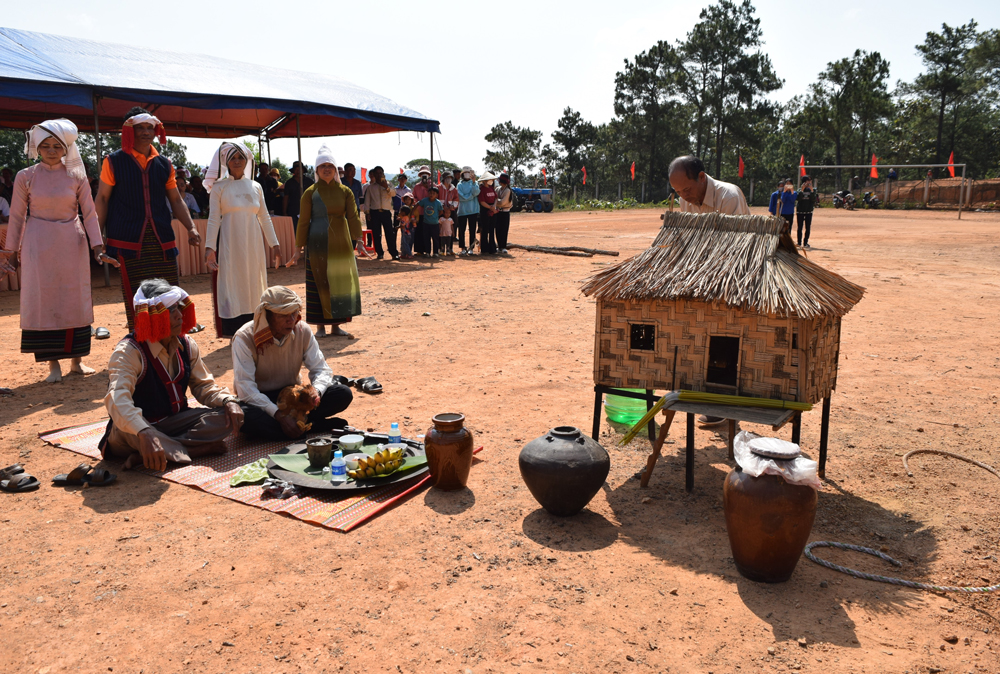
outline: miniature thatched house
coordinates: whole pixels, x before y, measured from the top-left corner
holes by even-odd
[[[799,253],[790,237],[783,233],[785,221],[776,217],[667,213],[661,230],[649,250],[592,276],[585,284],[582,292],[597,299],[594,376],[598,387],[664,390],[679,389],[725,393],[815,403],[827,397],[836,386],[841,319],[862,298],[865,289],[819,266]]]

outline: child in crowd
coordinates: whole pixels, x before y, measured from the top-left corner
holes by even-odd
[[[398,218],[398,223],[401,233],[402,259],[414,259],[412,252],[413,248],[413,238],[415,225],[411,213],[411,209],[409,205],[402,205],[399,211]],[[410,200],[412,204],[412,196]]]
[[[428,196],[420,200],[418,204],[421,215],[423,227],[423,234],[422,249],[428,251],[428,257],[436,257],[440,246],[439,220],[443,205],[438,199],[438,188],[432,185],[428,190]]]
[[[440,244],[440,255],[454,255],[453,247],[454,225],[454,221],[451,217],[452,208],[448,205],[445,205],[442,211],[442,216],[438,219],[439,227]]]

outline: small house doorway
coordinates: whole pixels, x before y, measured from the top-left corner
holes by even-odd
[[[709,339],[708,358],[706,376],[706,383],[738,388],[738,367],[740,348],[740,337],[716,336],[712,335]]]

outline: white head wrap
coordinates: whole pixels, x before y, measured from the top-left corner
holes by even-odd
[[[26,134],[26,140],[25,151],[30,160],[35,160],[38,156],[37,146],[48,137],[53,137],[61,143],[66,149],[66,154],[62,160],[70,176],[79,179],[86,179],[86,172],[76,142],[78,135],[78,129],[74,123],[66,119],[55,119],[46,121],[32,127]]]
[[[266,316],[267,311],[283,315],[301,311],[303,307],[302,299],[292,290],[284,286],[273,286],[266,289],[260,299],[260,303],[254,311],[253,336],[255,347],[253,358],[256,363],[258,357],[269,345],[273,344],[273,337]]]
[[[188,298],[188,293],[178,286],[171,286],[170,291],[156,296],[152,298],[145,297],[140,286],[134,295],[133,302],[133,306],[135,310],[153,305],[158,305],[164,308],[169,308],[175,304]]]
[[[203,180],[203,185],[209,193],[214,183],[228,177],[228,162],[236,154],[242,154],[247,160],[247,166],[244,172],[244,177],[252,180],[255,169],[254,155],[249,148],[240,143],[224,142],[214,154]]]
[[[319,149],[315,164],[317,168],[322,164],[327,163],[334,165],[336,168],[336,162],[331,149],[327,145],[323,144]],[[341,183],[339,175],[339,170],[335,170],[334,173],[333,182]]]
[[[153,125],[154,127],[162,125],[162,122],[158,118],[151,114],[147,113],[140,113],[129,118],[125,123],[126,124],[132,126],[139,124],[145,123]]]
[[[139,286],[133,298],[133,305],[135,310],[134,329],[134,336],[141,341],[159,341],[171,335],[170,317],[168,311],[173,306],[179,304],[183,314],[182,332],[186,333],[196,325],[195,310],[187,292],[176,286],[171,286],[169,292],[147,299]]]

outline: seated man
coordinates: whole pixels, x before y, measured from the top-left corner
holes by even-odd
[[[185,334],[196,323],[193,304],[184,290],[161,279],[150,279],[142,282],[133,299],[136,318],[135,332],[125,337],[114,349],[109,364],[109,389],[104,401],[111,418],[99,446],[104,457],[124,459],[126,469],[140,464],[154,470],[166,470],[167,461],[190,463],[192,458],[225,452],[223,438],[238,431],[243,421],[243,412],[235,396],[216,382],[201,358],[197,344]],[[208,408],[188,408],[188,387],[193,397]]]
[[[348,408],[353,398],[351,388],[333,382],[333,375],[309,326],[301,320],[303,302],[295,292],[285,286],[273,286],[265,291],[255,312],[254,319],[237,330],[232,343],[234,370],[234,386],[244,405],[245,419],[242,431],[249,436],[262,439],[279,440],[304,436],[294,417],[278,409],[277,401],[282,388],[300,383],[299,373],[304,364],[309,373],[310,382],[316,392],[313,409],[308,415],[307,422],[312,424],[311,432],[326,432],[345,427],[346,421],[332,416]]]

